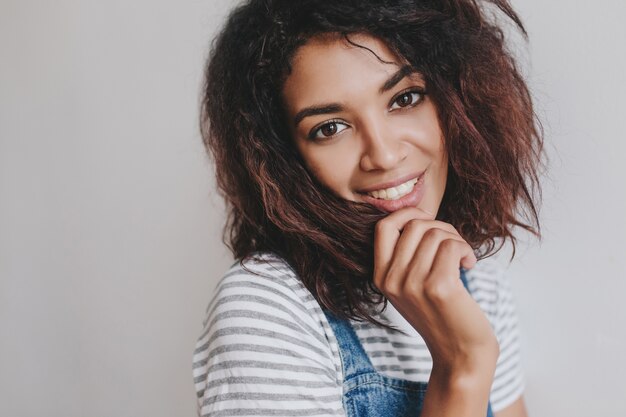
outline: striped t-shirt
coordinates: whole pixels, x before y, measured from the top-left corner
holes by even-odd
[[[287,263],[273,253],[255,253],[262,261],[250,259],[235,263],[217,284],[215,294],[208,306],[206,319],[193,356],[193,374],[198,400],[198,415],[206,416],[346,416],[342,407],[342,368],[336,339],[320,306]],[[520,358],[517,319],[509,283],[496,261],[484,259],[467,273],[468,287],[492,325],[501,348],[490,398],[493,410],[498,411],[515,401],[522,393],[524,386]],[[394,325],[406,333],[384,329],[366,322],[351,322],[375,369],[391,377],[416,381],[427,382],[432,368],[432,360],[423,340],[389,302],[388,307],[378,318]]]

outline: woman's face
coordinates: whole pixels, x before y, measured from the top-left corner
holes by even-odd
[[[379,39],[366,35],[351,35],[349,40],[363,47],[351,45],[342,38],[320,37],[312,39],[296,51],[291,72],[284,85],[283,94],[289,125],[296,144],[310,172],[323,184],[339,196],[347,200],[370,203],[389,213],[407,206],[419,207],[435,216],[442,200],[447,178],[447,157],[435,107],[429,96],[423,94],[425,83],[420,74],[411,72]],[[387,63],[383,63],[363,46],[368,48]]]

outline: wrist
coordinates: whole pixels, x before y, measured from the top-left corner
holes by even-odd
[[[499,344],[496,342],[481,346],[481,347],[468,352],[456,352],[450,355],[439,355],[435,353],[432,355],[433,361],[433,372],[438,378],[462,382],[466,380],[477,380],[483,378],[492,379],[495,372],[496,365],[499,354]]]
[[[433,366],[424,403],[422,417],[435,417],[486,416],[487,407],[495,370],[495,366],[487,362],[482,368],[476,364],[467,368],[451,368],[447,366]]]
[[[431,354],[433,361],[433,374],[441,380],[456,381],[460,384],[464,381],[476,381],[482,379],[492,380],[494,375],[497,361],[500,353],[499,344],[494,336],[486,341],[468,348],[457,348],[453,350],[439,351],[436,349],[431,349]]]
[[[429,381],[429,386],[437,387],[439,391],[460,396],[467,395],[471,396],[482,395],[490,391],[495,371],[495,362],[487,361],[483,362],[475,362],[470,365],[466,364],[461,367],[438,366],[434,364]]]

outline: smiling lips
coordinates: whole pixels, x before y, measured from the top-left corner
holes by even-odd
[[[395,200],[400,198],[409,193],[417,182],[418,178],[417,177],[408,181],[397,186],[379,190],[368,192],[369,195],[375,198],[389,200]]]
[[[402,208],[411,206],[416,207],[421,200],[424,194],[424,177],[425,171],[418,174],[412,174],[408,177],[404,177],[392,182],[379,185],[362,191],[361,194],[365,202],[369,203],[386,212],[392,212]]]

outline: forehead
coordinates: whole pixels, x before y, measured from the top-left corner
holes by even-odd
[[[312,101],[318,101],[322,102],[346,92],[362,90],[370,85],[380,87],[380,82],[385,80],[400,68],[401,62],[386,45],[383,41],[365,34],[349,35],[349,41],[342,37],[329,35],[316,37],[311,39],[297,50],[292,61],[292,69],[283,86],[283,95],[289,107],[296,106],[305,100],[307,105]]]
[[[354,33],[345,36],[337,33],[327,33],[314,36],[307,40],[307,42],[299,48],[294,55],[294,61],[304,59],[315,53],[324,52],[337,58],[337,52],[341,51],[356,54],[352,56],[362,55],[376,60],[380,63],[397,63],[397,58],[389,48],[384,41],[371,35],[364,33]]]

